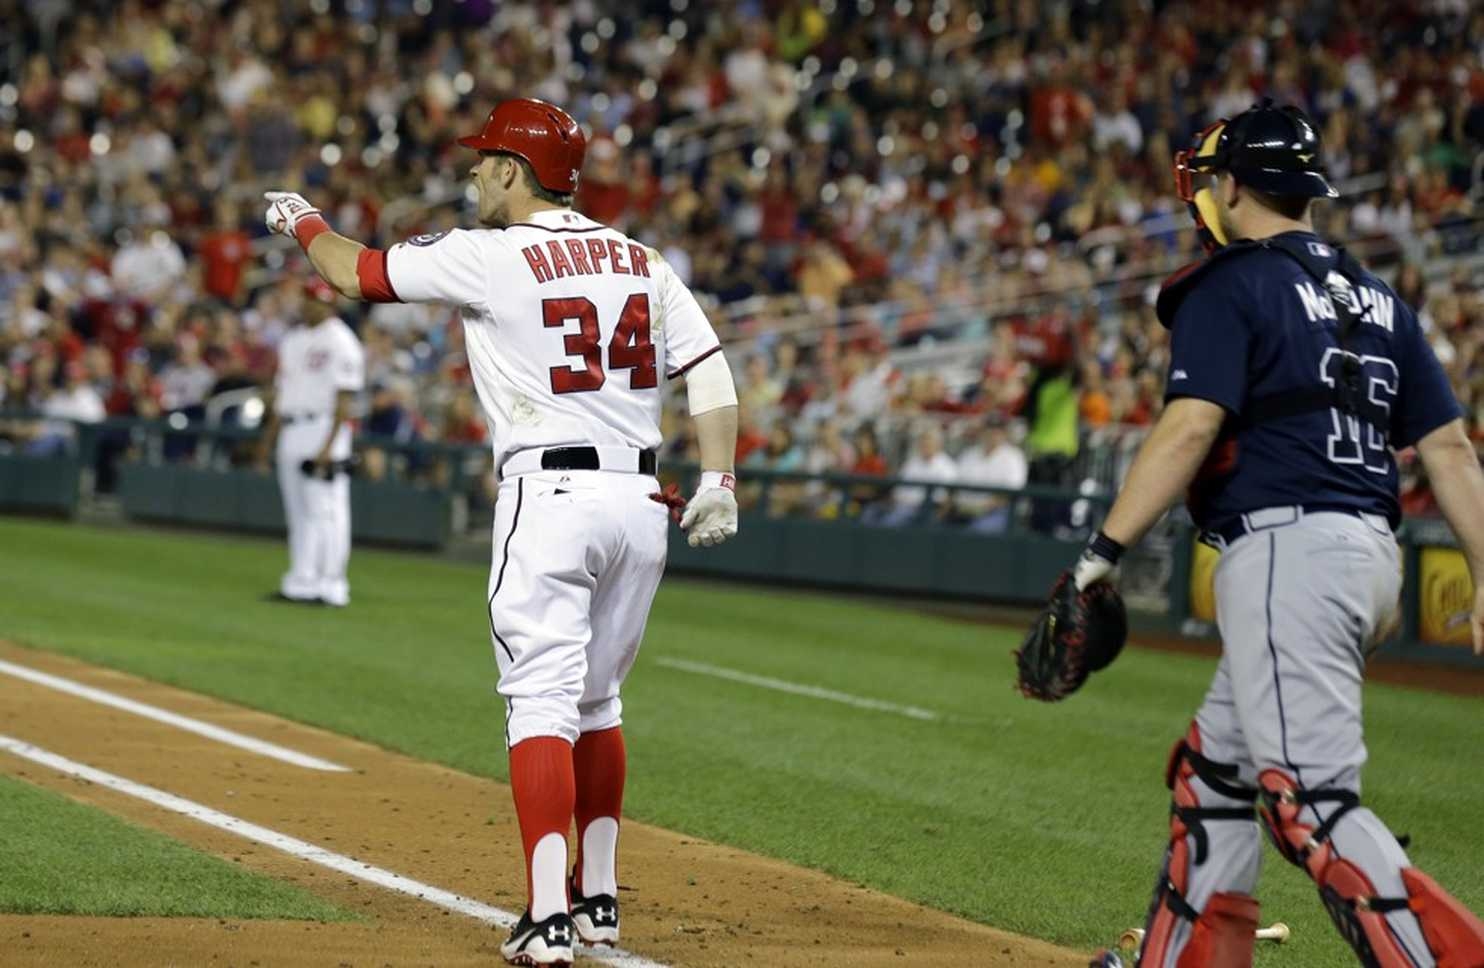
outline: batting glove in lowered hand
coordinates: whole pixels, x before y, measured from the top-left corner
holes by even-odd
[[[311,216],[316,216],[322,213],[299,193],[280,191],[268,191],[263,195],[269,204],[265,214],[265,223],[270,232],[296,238],[296,228],[301,221]]]
[[[732,474],[721,472],[704,472],[696,493],[690,500],[680,521],[680,528],[687,533],[688,544],[692,547],[717,545],[734,536],[738,528],[738,508],[734,493],[735,479]]]
[[[1081,687],[1091,673],[1106,667],[1120,653],[1127,636],[1126,608],[1114,585],[1102,579],[1109,575],[1122,549],[1114,544],[1110,559],[1108,549],[1098,547],[1102,534],[1096,537],[1075,568],[1063,572],[1054,585],[1048,603],[1037,618],[1016,654],[1019,688],[1024,696],[1050,702],[1061,701]]]

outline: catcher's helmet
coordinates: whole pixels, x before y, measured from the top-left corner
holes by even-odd
[[[1187,203],[1208,249],[1227,243],[1221,236],[1209,187],[1196,188],[1196,174],[1228,172],[1241,184],[1273,196],[1337,198],[1338,193],[1328,182],[1318,131],[1305,113],[1294,105],[1277,106],[1268,97],[1232,119],[1221,119],[1199,132],[1190,147],[1177,152],[1173,162],[1178,196]]]
[[[518,156],[531,165],[537,181],[546,189],[563,194],[575,192],[586,149],[586,136],[573,118],[559,107],[537,99],[521,98],[500,102],[491,112],[479,134],[459,139],[459,145],[481,151],[502,152]]]

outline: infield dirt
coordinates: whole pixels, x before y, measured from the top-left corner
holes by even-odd
[[[54,655],[0,643],[0,657],[350,766],[351,773],[322,773],[295,767],[12,677],[0,675],[0,732],[64,756],[423,882],[519,913],[526,888],[508,787],[231,704]],[[832,966],[1083,966],[1088,955],[986,927],[767,858],[626,820],[621,841],[620,874],[625,948],[677,968]],[[0,771],[91,804],[272,877],[294,882],[342,907],[366,915],[361,923],[0,915],[0,947],[5,965],[131,968],[165,965],[314,966],[502,965],[497,949],[504,933],[474,920],[351,878],[135,799],[0,752]],[[490,722],[490,743],[501,742],[500,723]]]

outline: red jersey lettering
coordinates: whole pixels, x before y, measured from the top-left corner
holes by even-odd
[[[647,278],[650,274],[648,267],[647,254],[642,246],[630,243],[628,247],[633,274]]]
[[[576,275],[562,246],[557,240],[550,240],[547,244],[553,266],[555,278]]]
[[[538,283],[548,282],[553,279],[552,269],[539,245],[530,245],[521,250]]]
[[[623,246],[616,240],[608,240],[607,245],[613,272],[619,274],[630,274],[629,270],[622,261],[623,255]]]
[[[608,258],[607,246],[603,240],[589,239],[586,244],[594,270],[599,272],[603,271],[603,264]]]
[[[587,275],[594,274],[598,268],[589,265],[586,248],[580,240],[566,240],[566,246],[577,274]]]

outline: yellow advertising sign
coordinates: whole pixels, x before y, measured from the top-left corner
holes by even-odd
[[[1420,637],[1426,643],[1447,645],[1471,645],[1470,615],[1473,597],[1473,588],[1468,567],[1461,552],[1453,548],[1427,547],[1422,549],[1420,559]]]

